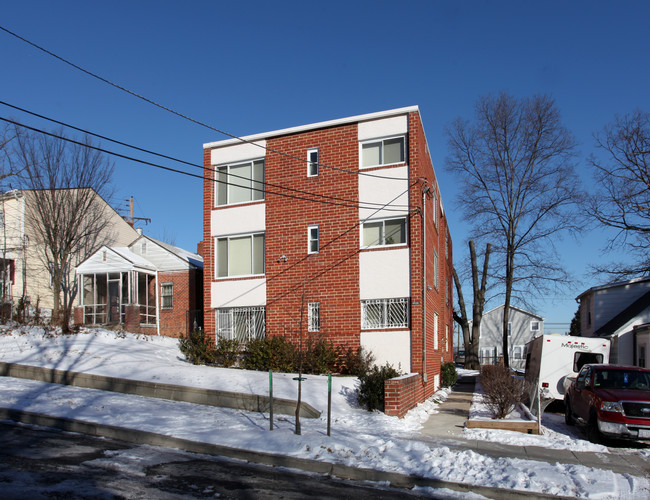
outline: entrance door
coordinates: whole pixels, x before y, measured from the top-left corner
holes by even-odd
[[[109,305],[108,324],[116,324],[120,322],[120,285],[119,281],[114,281],[110,280],[108,289],[109,301]]]

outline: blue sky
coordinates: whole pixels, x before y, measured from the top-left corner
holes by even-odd
[[[457,263],[466,258],[466,238],[470,235],[455,206],[459,183],[443,171],[447,151],[443,127],[457,116],[472,117],[474,103],[480,95],[505,90],[518,97],[544,92],[554,97],[565,121],[580,143],[579,171],[587,186],[591,177],[585,159],[593,148],[592,134],[616,116],[638,108],[649,110],[650,75],[648,25],[650,2],[551,1],[547,2],[328,1],[324,2],[110,1],[26,1],[2,3],[0,25],[105,78],[193,118],[234,135],[245,135],[411,105],[419,105],[450,225]],[[1,31],[0,100],[101,134],[197,164],[202,164],[202,144],[226,137],[182,119],[91,78]],[[136,215],[153,219],[144,232],[194,251],[202,235],[202,183],[194,179],[116,159],[115,181],[120,205],[131,195],[135,198]],[[562,331],[576,310],[575,296],[599,281],[586,273],[587,265],[604,259],[601,252],[606,231],[594,230],[576,240],[570,236],[556,243],[577,280],[565,293],[537,300],[536,312],[547,318],[547,331]],[[0,105],[0,117],[13,116],[40,127],[53,127]]]

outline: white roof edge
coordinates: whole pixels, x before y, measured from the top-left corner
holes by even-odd
[[[611,288],[633,284],[640,283],[650,280],[650,276],[644,276],[640,277],[634,278],[628,280],[613,282],[607,284],[594,286],[584,291],[578,295],[575,299],[576,301],[582,297],[590,292],[594,292]]]
[[[419,107],[416,105],[394,109],[343,118],[294,127],[262,133],[219,141],[214,142],[204,143],[203,148],[210,149],[245,142],[251,142],[272,137],[293,134],[315,129],[324,128],[346,124],[383,118],[412,112],[419,111]]]

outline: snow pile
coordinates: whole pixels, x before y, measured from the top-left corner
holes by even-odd
[[[319,419],[301,419],[302,435],[294,434],[294,417],[279,415],[274,420],[274,431],[269,432],[269,415],[140,397],[10,378],[5,378],[0,389],[0,403],[6,407],[105,424],[124,426],[197,441],[406,474],[414,474],[442,480],[570,496],[597,496],[602,498],[645,497],[650,496],[650,483],[647,479],[579,466],[505,458],[494,459],[471,451],[461,451],[419,439],[418,430],[431,414],[434,419],[439,402],[446,398],[450,391],[444,389],[401,419],[363,410],[356,402],[357,378],[336,376],[332,380],[332,436],[327,437],[327,376],[308,376],[303,385],[303,399],[323,413]],[[144,380],[258,394],[268,394],[268,373],[194,366],[183,360],[175,339],[93,330],[67,336],[55,335],[40,328],[23,328],[12,331],[6,329],[0,332],[0,361],[35,365]],[[274,374],[273,389],[276,396],[296,399],[297,383],[291,374]],[[518,440],[537,437],[520,434],[497,431],[503,444],[520,444]],[[492,439],[479,431],[465,431],[475,439]]]

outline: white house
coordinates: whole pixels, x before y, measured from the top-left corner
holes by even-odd
[[[523,368],[525,364],[524,347],[530,340],[544,333],[544,318],[535,314],[516,307],[510,306],[508,329],[508,351],[511,368]],[[483,364],[496,364],[503,358],[503,338],[502,331],[505,306],[503,304],[483,314],[480,327],[479,355]]]
[[[588,337],[605,337],[611,340],[610,362],[614,364],[633,365],[647,367],[647,354],[650,347],[650,277],[645,277],[593,287],[579,295],[576,299],[579,303],[579,309],[581,325],[581,336]]]

